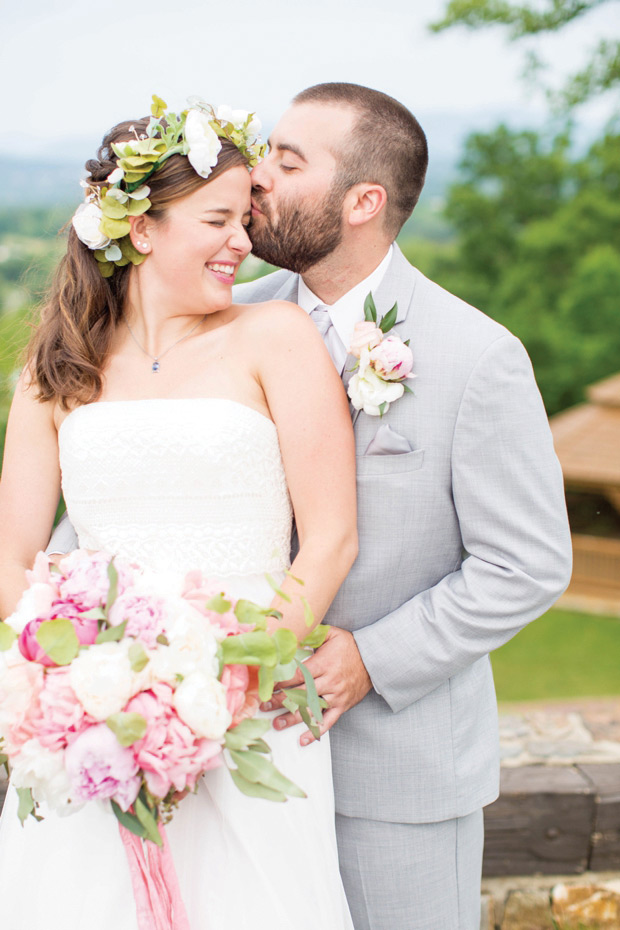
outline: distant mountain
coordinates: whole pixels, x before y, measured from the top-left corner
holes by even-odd
[[[83,198],[78,179],[83,175],[83,165],[78,162],[56,162],[9,155],[0,153],[0,207],[29,206],[37,206],[44,207],[76,204]]]

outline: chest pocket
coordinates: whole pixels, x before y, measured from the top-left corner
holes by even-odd
[[[416,471],[422,467],[424,460],[424,450],[416,450],[406,453],[383,455],[361,455],[356,458],[356,467],[358,476],[376,476],[407,473]]]

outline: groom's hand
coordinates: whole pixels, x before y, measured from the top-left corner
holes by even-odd
[[[372,683],[361,657],[354,638],[350,632],[331,626],[326,640],[304,664],[313,676],[318,693],[328,704],[328,709],[323,714],[323,720],[319,728],[321,735],[331,728],[341,715],[362,700],[372,687]],[[276,729],[283,729],[301,723],[300,714],[285,713],[275,718],[273,725]],[[276,691],[270,701],[262,705],[263,710],[281,709],[285,694],[281,691]],[[299,673],[289,681],[279,683],[278,688],[298,687],[303,684],[303,676]],[[310,731],[305,731],[300,738],[301,745],[306,745],[315,740]]]

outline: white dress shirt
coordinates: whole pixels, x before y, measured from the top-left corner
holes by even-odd
[[[308,287],[300,276],[297,303],[309,314],[318,306],[327,307],[333,324],[323,338],[338,371],[342,375],[349,347],[356,323],[364,320],[364,302],[369,292],[376,292],[384,276],[392,257],[393,248],[391,244],[388,252],[374,271],[331,305],[324,304]]]

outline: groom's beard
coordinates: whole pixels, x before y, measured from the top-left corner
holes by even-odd
[[[303,273],[323,259],[337,248],[342,239],[342,206],[346,192],[336,181],[330,188],[323,200],[317,204],[300,207],[290,203],[281,204],[275,221],[261,191],[253,191],[253,199],[262,213],[261,217],[254,219],[249,231],[252,242],[252,253],[257,257],[273,265],[298,273]]]

